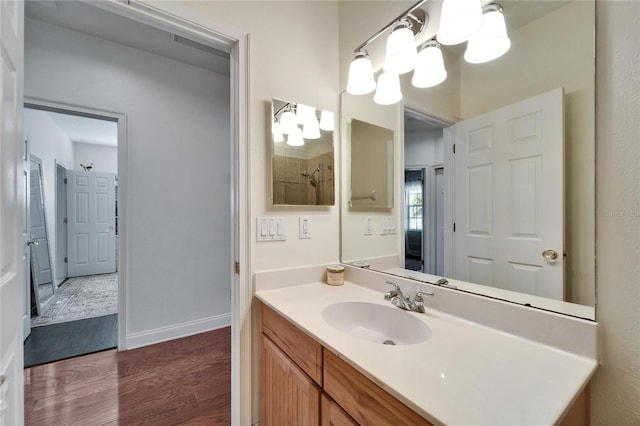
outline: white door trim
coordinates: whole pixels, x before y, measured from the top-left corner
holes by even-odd
[[[234,223],[231,230],[231,249],[232,258],[239,266],[234,275],[231,291],[232,336],[231,341],[232,350],[231,383],[232,392],[231,405],[231,424],[251,425],[251,302],[252,298],[250,252],[250,201],[249,132],[249,33],[241,29],[220,21],[204,26],[169,13],[150,5],[137,0],[124,0],[103,2],[87,1],[87,3],[111,12],[228,52],[230,56],[230,103],[232,156],[231,163],[232,174],[234,183],[230,203]],[[126,242],[120,246],[126,250]],[[123,255],[118,260],[125,259]]]
[[[118,240],[118,322],[118,350],[126,350],[126,336],[128,312],[127,284],[129,276],[129,271],[127,260],[129,241],[127,237],[128,233],[129,203],[127,198],[128,170],[127,117],[124,113],[107,111],[85,106],[75,105],[35,98],[24,97],[24,107],[42,110],[101,119],[106,119],[117,123],[118,141],[118,179],[120,188],[118,190],[119,215],[118,220],[119,235]],[[56,165],[61,164],[56,160]]]

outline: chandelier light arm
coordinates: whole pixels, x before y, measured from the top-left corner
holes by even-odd
[[[415,4],[401,14],[390,22],[384,27],[375,33],[370,37],[363,43],[354,49],[354,54],[365,48],[371,43],[385,33],[391,29],[399,20],[406,19],[420,23],[420,20],[412,13],[428,0],[420,0]]]

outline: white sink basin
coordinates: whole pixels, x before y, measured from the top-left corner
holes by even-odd
[[[339,330],[358,338],[377,343],[391,345],[408,345],[421,343],[429,339],[432,335],[431,328],[425,323],[411,314],[396,307],[363,302],[341,302],[329,306],[323,309],[322,316],[327,323]]]

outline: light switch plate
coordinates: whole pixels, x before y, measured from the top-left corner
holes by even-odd
[[[286,222],[284,218],[280,217],[260,217],[256,219],[256,241],[260,242],[267,241],[286,241]]]
[[[311,237],[311,219],[308,217],[300,216],[299,219],[299,238],[302,239],[310,239]]]
[[[383,217],[381,221],[381,235],[385,235],[396,234],[397,231],[396,218],[392,216],[388,216],[390,217]]]
[[[373,235],[373,222],[372,217],[366,217],[364,227],[365,225],[364,234],[365,235]]]

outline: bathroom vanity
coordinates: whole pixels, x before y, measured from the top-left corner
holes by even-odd
[[[595,323],[488,299],[482,301],[496,304],[488,318],[470,322],[469,317],[454,315],[449,308],[453,303],[464,309],[469,302],[464,298],[476,296],[432,286],[423,286],[436,294],[426,302],[426,313],[407,312],[394,307],[383,297],[388,277],[374,272],[348,270],[348,280],[344,286],[334,287],[318,282],[256,291],[256,296],[261,302],[262,424],[346,425],[353,424],[520,424],[588,425],[588,383],[597,366],[595,347]],[[521,334],[489,324],[499,316],[510,326],[521,324]],[[409,281],[394,280],[401,286],[411,285]],[[570,338],[555,338],[564,333],[571,333]],[[391,339],[396,345],[382,344]],[[400,325],[385,328],[384,323]]]

